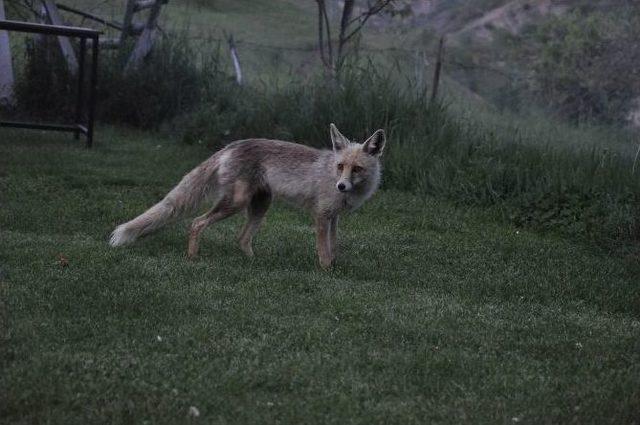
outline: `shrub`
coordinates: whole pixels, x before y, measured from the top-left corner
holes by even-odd
[[[124,63],[128,56],[128,50],[123,50],[119,54],[106,57],[101,71],[99,92],[100,110],[101,118],[111,122],[126,124],[145,129],[158,129],[162,123],[193,110],[203,101],[208,85],[221,78],[217,64],[217,57],[213,56],[204,59],[183,35],[162,38],[139,68],[123,73]]]
[[[56,45],[56,40],[50,36],[39,39],[28,39],[26,44],[24,66],[22,72],[17,73],[14,92],[16,104],[14,112],[18,115],[39,117],[44,120],[51,120],[60,118],[67,119],[73,116],[76,88],[76,82],[74,76],[69,73],[65,60]]]
[[[144,129],[158,129],[162,124],[195,109],[211,92],[211,88],[225,78],[219,70],[217,54],[207,49],[207,55],[202,54],[184,35],[175,34],[158,40],[154,49],[139,68],[126,73],[122,72],[132,46],[114,51],[103,51],[100,56],[97,100],[100,119],[107,122],[129,125]],[[15,95],[18,114],[35,116],[44,119],[68,120],[73,116],[76,88],[76,76],[70,74],[53,38],[47,37],[44,44],[38,44],[28,39],[23,71],[19,73]]]
[[[626,120],[635,98],[640,97],[640,73],[637,66],[640,55],[640,48],[636,42],[639,35],[640,11],[637,6],[624,8],[624,13],[591,13],[586,16],[579,11],[551,18],[531,32],[532,39],[526,60],[527,68],[531,70],[530,88],[542,102],[559,112],[562,116],[575,121],[595,120],[611,123]]]

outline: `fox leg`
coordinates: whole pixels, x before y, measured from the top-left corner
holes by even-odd
[[[237,181],[232,188],[232,192],[225,196],[209,211],[203,215],[193,220],[190,231],[188,246],[188,257],[192,259],[197,255],[199,246],[198,240],[201,234],[209,225],[226,218],[238,212],[248,205],[250,198],[247,184],[241,181]]]
[[[330,219],[323,216],[318,216],[316,219],[316,246],[317,252],[321,266],[326,269],[330,267],[332,263],[330,241]]]
[[[228,217],[238,212],[240,210],[229,202],[228,198],[224,198],[214,207],[206,213],[193,220],[190,229],[188,245],[188,257],[191,259],[195,258],[198,252],[199,246],[199,238],[201,234],[209,225]]]
[[[331,262],[335,261],[337,254],[337,236],[338,216],[336,215],[330,219],[329,240],[330,254]]]
[[[268,192],[259,192],[252,197],[247,209],[247,221],[240,234],[239,240],[241,249],[246,255],[251,257],[254,255],[252,247],[252,242],[253,238],[259,229],[264,219],[264,217],[271,203],[271,194]]]

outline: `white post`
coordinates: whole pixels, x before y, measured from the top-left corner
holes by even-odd
[[[232,34],[228,38],[229,47],[236,76],[236,81],[238,85],[242,85],[242,73],[236,47]]]
[[[8,31],[0,31],[0,104],[7,103],[9,104],[13,102],[13,95],[14,77],[12,65],[12,62]],[[3,0],[0,0],[0,20],[6,20]]]

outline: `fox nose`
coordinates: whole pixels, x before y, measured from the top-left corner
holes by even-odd
[[[342,191],[341,192],[345,191],[346,187],[346,185],[342,182],[337,185],[338,190]]]

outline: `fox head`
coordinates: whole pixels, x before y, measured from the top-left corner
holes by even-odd
[[[364,143],[353,143],[340,133],[336,126],[332,123],[329,127],[335,156],[335,171],[337,178],[336,189],[344,193],[357,192],[355,193],[370,192],[376,190],[380,180],[380,158],[386,142],[385,132],[381,129],[376,130]]]

